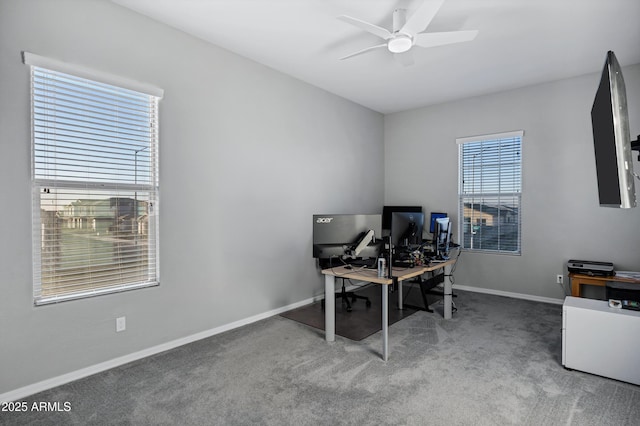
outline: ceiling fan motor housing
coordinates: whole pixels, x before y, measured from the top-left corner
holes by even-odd
[[[413,46],[413,40],[411,36],[400,32],[400,31],[406,22],[406,9],[399,9],[394,9],[393,16],[393,36],[388,41],[387,46],[389,51],[393,53],[402,53],[407,51]]]

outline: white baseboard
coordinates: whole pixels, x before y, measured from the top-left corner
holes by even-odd
[[[225,332],[240,327],[274,316],[286,311],[312,303],[323,298],[324,294],[305,300],[221,326],[171,341],[133,353],[119,357],[78,370],[29,385],[4,393],[0,395],[0,403],[20,400],[28,396],[77,380],[150,356],[187,344]]]
[[[482,293],[513,298],[528,300],[546,303],[562,305],[564,303],[564,299],[558,299],[539,296],[535,296],[526,294],[496,290],[462,285],[454,284],[453,289],[457,289],[465,291]]]

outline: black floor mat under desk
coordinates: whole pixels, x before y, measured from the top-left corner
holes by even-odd
[[[356,341],[361,340],[381,330],[382,313],[381,308],[381,286],[373,284],[357,290],[357,295],[368,296],[371,302],[371,307],[366,307],[366,301],[359,299],[354,303],[352,301],[352,311],[348,312],[340,299],[336,299],[336,312],[335,331],[337,335]],[[325,314],[320,301],[280,314],[281,316],[321,330],[325,329]],[[397,293],[389,293],[389,302],[388,321],[390,325],[416,312],[416,309],[406,307],[402,311],[397,308]],[[417,285],[413,290],[405,284],[403,289],[405,303],[419,306],[423,305]],[[429,296],[429,303],[432,303],[433,298]]]

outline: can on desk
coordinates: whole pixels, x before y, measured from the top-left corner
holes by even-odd
[[[378,277],[385,278],[387,277],[387,273],[386,260],[385,258],[378,258],[377,271],[377,273]]]

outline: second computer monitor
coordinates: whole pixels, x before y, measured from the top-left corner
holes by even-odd
[[[422,213],[422,206],[383,206],[382,221],[382,231],[387,237],[391,228],[392,216],[393,212],[409,212]]]
[[[435,221],[434,244],[436,250],[436,254],[439,259],[447,259],[449,252],[449,247],[451,240],[451,223],[448,217],[444,217],[442,218],[436,218]]]
[[[403,247],[410,248],[422,244],[422,235],[424,223],[424,214],[416,212],[392,212],[391,229],[391,242],[394,247]]]
[[[430,216],[430,226],[429,231],[433,236],[435,233],[436,229],[435,227],[436,223],[436,219],[440,218],[444,218],[448,217],[447,213],[432,212]]]

